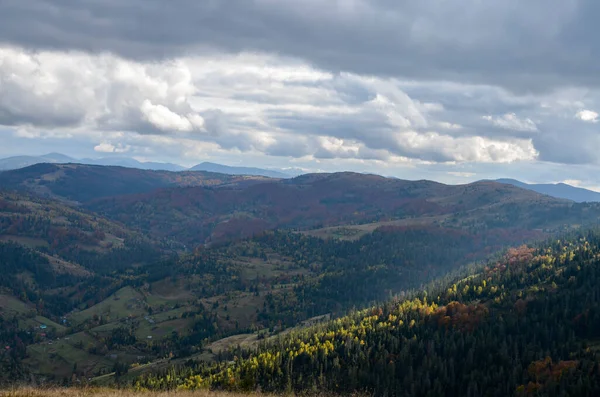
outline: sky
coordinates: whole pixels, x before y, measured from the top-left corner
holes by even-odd
[[[358,171],[411,179],[431,179],[448,183],[463,183],[479,179],[509,177],[529,182],[562,182],[600,190],[600,52],[599,1],[591,0],[113,0],[1,0],[0,5],[0,157],[58,152],[78,158],[117,156],[190,165],[206,161],[235,165],[304,169],[308,171]]]

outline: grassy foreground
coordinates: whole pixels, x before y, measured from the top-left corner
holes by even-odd
[[[246,394],[221,391],[208,391],[204,390],[192,391],[176,391],[154,392],[141,392],[126,390],[103,388],[33,388],[27,387],[4,390],[0,390],[0,397],[270,397],[274,397],[276,395],[256,393]],[[302,394],[303,397],[337,397],[330,394]],[[358,394],[351,394],[350,397],[363,397]]]
[[[60,388],[52,389],[22,388],[17,389],[0,391],[0,397],[243,397],[248,397],[253,395],[226,392],[194,391],[181,391],[159,392],[139,392],[123,390],[109,389]]]

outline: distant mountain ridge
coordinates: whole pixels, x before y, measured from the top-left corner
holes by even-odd
[[[68,156],[63,155],[56,153],[51,153],[46,155],[40,156],[16,156],[0,159],[0,171],[4,171],[23,168],[36,164],[41,163],[69,163],[76,160]]]
[[[151,162],[141,162],[132,158],[122,157],[107,157],[109,158],[93,159],[86,158],[75,161],[79,163],[93,165],[114,166],[118,166],[130,168],[135,168],[144,170],[167,171],[177,172],[186,170],[186,168],[180,165],[171,163]]]
[[[449,185],[428,181],[410,181],[386,178],[380,176],[346,172],[330,174],[307,174],[291,179],[253,183],[243,188],[208,188],[204,186],[174,187],[141,194],[128,195],[85,202],[84,207],[156,238],[174,238],[189,244],[201,242],[213,243],[244,238],[274,229],[297,229],[304,230],[351,224],[385,222],[400,219],[428,219],[427,223],[459,228],[519,228],[525,230],[552,229],[571,222],[573,217],[595,220],[600,214],[598,206],[586,210],[567,200],[555,198],[506,184],[491,182],[478,182],[467,185]]]
[[[239,167],[229,166],[208,162],[204,162],[191,168],[190,171],[199,171],[212,172],[233,175],[251,175],[264,176],[274,178],[290,178],[292,175],[274,170],[263,169],[252,167]]]
[[[62,164],[75,163],[90,165],[121,166],[131,168],[136,168],[146,170],[181,171],[187,170],[186,168],[177,164],[153,162],[141,162],[131,158],[123,157],[111,157],[96,159],[86,158],[82,159],[78,159],[58,153],[50,153],[50,154],[39,156],[16,156],[0,159],[0,171],[6,171],[19,169],[42,163]]]
[[[229,175],[204,171],[169,172],[110,166],[46,163],[0,173],[0,188],[32,192],[38,195],[74,203],[157,238],[176,238],[186,243],[215,242],[247,237],[268,230],[282,228],[306,229],[424,217],[439,224],[474,227],[520,227],[527,230],[553,228],[569,222],[572,217],[596,219],[600,208],[594,207],[589,214],[569,200],[556,198],[512,185],[489,181],[473,183],[468,185],[446,185],[431,181],[410,181],[352,172],[307,174],[289,179],[244,175]]]
[[[39,156],[16,156],[0,159],[0,171],[6,171],[19,169],[42,163],[64,164],[73,163],[90,165],[113,166],[118,166],[146,170],[178,172],[185,171],[201,171],[219,173],[230,175],[240,175],[263,176],[282,179],[289,178],[303,174],[303,170],[295,168],[285,169],[265,169],[254,167],[231,166],[208,162],[204,162],[190,168],[187,168],[178,164],[157,162],[142,162],[132,158],[126,157],[108,157],[97,159],[88,158],[78,159],[58,153],[50,153],[50,154]]]
[[[497,179],[495,182],[507,184],[534,191],[538,193],[558,198],[567,199],[576,202],[600,202],[600,193],[590,190],[569,185],[564,183],[550,184],[528,184],[517,180],[505,178],[507,179]]]
[[[56,164],[79,164],[105,166],[116,166],[150,171],[193,172],[197,171],[239,176],[247,175],[280,179],[288,179],[308,174],[303,170],[297,168],[273,169],[239,166],[231,166],[209,162],[203,162],[190,168],[172,163],[150,162],[143,162],[127,157],[108,157],[97,159],[86,158],[78,159],[58,153],[51,153],[41,156],[16,156],[0,159],[0,172],[22,169],[33,165],[45,163]],[[515,179],[502,178],[494,180],[485,180],[514,186],[557,198],[573,201],[578,203],[585,202],[600,202],[600,193],[591,190],[562,183],[529,184]]]

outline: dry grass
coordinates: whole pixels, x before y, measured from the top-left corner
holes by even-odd
[[[134,391],[103,388],[37,388],[26,387],[4,390],[0,390],[0,397],[276,397],[276,395],[269,394],[253,393],[244,394],[240,393],[216,391],[178,391],[156,392],[138,392]],[[329,393],[319,393],[315,394],[307,393],[299,395],[303,397],[339,397],[343,396]],[[366,397],[366,394],[355,393],[351,394],[342,395],[348,397]],[[291,395],[286,395],[286,397],[294,397]]]
[[[0,397],[144,397],[236,397],[248,397],[253,395],[225,392],[195,391],[147,392],[139,392],[123,390],[86,388],[62,388],[50,389],[28,388],[19,388],[19,389],[0,391]],[[253,396],[259,396],[254,393]]]

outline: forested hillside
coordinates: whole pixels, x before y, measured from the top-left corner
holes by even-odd
[[[573,203],[509,185],[492,182],[481,182],[465,185],[446,185],[429,181],[409,181],[355,173],[309,174],[291,179],[281,180],[252,176],[236,176],[202,172],[172,172],[71,164],[40,164],[0,174],[0,188],[23,191],[77,205],[118,222],[153,239],[168,239],[192,247],[250,237],[267,230],[280,229],[306,230],[333,226],[374,224],[400,220],[407,224],[426,224],[471,230],[504,229],[508,228],[527,230],[541,229],[552,231],[583,224],[597,224],[600,217],[600,204]]]
[[[503,259],[491,263],[466,277],[437,283],[410,298],[391,301],[384,305],[349,315],[322,325],[298,331],[264,344],[253,351],[231,350],[228,363],[209,365],[194,363],[159,374],[144,377],[135,383],[139,389],[212,388],[235,390],[299,391],[326,390],[345,393],[360,390],[376,395],[429,396],[449,395],[478,396],[539,395],[561,396],[566,395],[591,396],[600,394],[600,371],[597,340],[600,335],[600,234],[590,231],[565,240],[554,240],[538,248],[523,247],[510,250]]]
[[[158,238],[170,237],[189,244],[212,243],[250,237],[266,230],[281,229],[304,230],[331,226],[386,222],[394,220],[409,220],[420,225],[425,217],[428,224],[467,229],[471,231],[493,229],[543,229],[556,230],[566,226],[597,223],[600,216],[600,204],[577,204],[508,185],[491,182],[479,182],[467,185],[445,185],[429,181],[409,181],[352,173],[308,174],[293,179],[252,184],[244,187],[229,188],[218,186],[213,188],[197,187],[163,189],[155,192],[109,198],[90,202],[87,208]]]
[[[16,318],[21,328],[35,336],[26,340],[27,354],[21,357],[22,370],[28,369],[38,376],[55,381],[73,377],[93,377],[113,372],[118,364],[128,367],[132,364],[151,361],[169,356],[178,360],[200,355],[210,362],[215,358],[207,348],[212,342],[231,335],[256,332],[257,337],[269,337],[315,316],[342,314],[353,307],[388,298],[396,291],[413,289],[466,263],[483,258],[511,243],[520,243],[524,238],[535,239],[538,235],[508,234],[510,238],[492,233],[476,236],[466,232],[435,227],[408,227],[404,228],[384,228],[355,241],[326,240],[289,232],[269,232],[252,239],[197,251],[179,258],[167,258],[127,268],[116,268],[109,264],[100,269],[80,266],[82,273],[59,273],[42,254],[15,244],[0,245],[10,269],[0,281],[9,295],[0,300],[0,314],[6,319]],[[65,322],[52,336],[38,327],[51,322]],[[62,358],[48,367],[49,352]],[[37,329],[28,316],[43,316],[47,319],[37,322]],[[56,336],[68,337],[57,342]]]
[[[73,312],[101,302],[129,284],[126,271],[173,256],[173,251],[169,243],[149,239],[139,233],[94,214],[55,200],[41,198],[29,193],[12,193],[0,191],[0,321],[2,325],[0,344],[3,348],[0,363],[0,382],[31,379],[31,374],[47,371],[51,373],[55,367],[47,369],[52,357],[36,358],[38,352],[30,347],[42,343],[49,343],[74,332],[70,327],[74,324],[66,318]],[[69,366],[64,361],[54,360],[59,367]]]
[[[0,172],[0,188],[33,192],[40,195],[74,202],[83,203],[100,198],[151,192],[161,188],[193,186],[210,186],[252,183],[256,181],[270,180],[264,177],[250,176],[235,176],[208,172],[192,171],[172,172],[166,171],[146,170],[113,166],[102,166],[78,164],[52,164],[44,163],[10,171]]]
[[[134,263],[150,258],[156,261],[156,254],[161,251],[161,242],[147,238],[141,233],[133,231],[122,225],[80,208],[67,205],[63,202],[41,198],[29,193],[13,193],[0,190],[0,241],[10,241],[38,251],[42,254],[53,258],[49,259],[60,267],[65,262],[105,271],[120,266],[130,266]],[[128,254],[126,261],[123,254],[119,260],[119,252]]]

